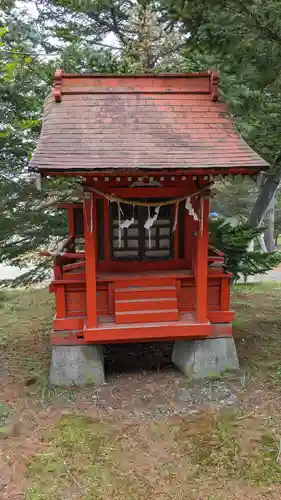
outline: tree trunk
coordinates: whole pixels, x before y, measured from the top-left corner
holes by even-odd
[[[261,188],[257,199],[253,207],[248,220],[249,224],[254,227],[259,227],[263,220],[267,210],[275,194],[281,179],[281,171],[272,175],[268,175],[266,180],[264,184]]]
[[[267,228],[264,234],[264,238],[266,246],[268,252],[272,252],[274,248],[274,234],[275,204],[275,196],[272,200],[266,213],[267,223]]]
[[[267,252],[267,248],[265,244],[264,238],[264,234],[260,234],[258,238],[261,248],[262,252],[266,252],[265,253]]]

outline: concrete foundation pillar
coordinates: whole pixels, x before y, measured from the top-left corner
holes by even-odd
[[[235,344],[232,337],[225,338],[215,338],[191,341],[187,340],[183,340],[175,341],[172,357],[172,361],[186,376],[190,376],[193,378],[199,378],[210,377],[221,373],[227,370],[234,370],[239,369],[239,364]]]
[[[51,384],[59,386],[71,386],[100,385],[105,382],[104,367],[103,353],[101,345],[74,345],[70,346],[53,346],[49,375],[49,380]]]

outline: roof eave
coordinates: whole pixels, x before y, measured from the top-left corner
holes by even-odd
[[[124,168],[104,169],[68,168],[54,168],[56,169],[42,167],[30,166],[29,171],[38,172],[45,176],[54,176],[58,175],[73,176],[94,176],[92,175],[101,176],[107,176],[105,175],[116,176],[139,175],[140,173],[147,174],[155,173],[155,175],[170,175],[174,174],[195,175],[242,175],[255,175],[263,171],[267,171],[270,165],[266,164],[265,165],[249,166],[223,166],[219,167],[209,166],[203,166],[184,168],[181,167],[172,169],[162,168],[145,167],[128,169]]]

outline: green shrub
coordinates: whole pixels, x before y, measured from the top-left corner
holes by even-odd
[[[237,224],[235,227],[223,219],[211,220],[209,224],[210,238],[210,243],[225,254],[225,266],[233,275],[233,281],[237,280],[241,275],[245,276],[259,274],[263,274],[277,266],[281,261],[281,253],[277,252],[269,253],[265,253],[258,249],[251,251],[247,251],[251,242],[264,232],[264,228],[254,228],[246,223]]]

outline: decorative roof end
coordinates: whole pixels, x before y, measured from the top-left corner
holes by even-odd
[[[212,101],[217,101],[219,97],[220,79],[219,73],[215,70],[211,70],[210,72],[211,76],[211,80],[210,84],[211,90]]]
[[[61,102],[61,95],[62,84],[63,70],[59,69],[58,68],[55,72],[54,76],[53,93],[55,100],[55,102]]]

